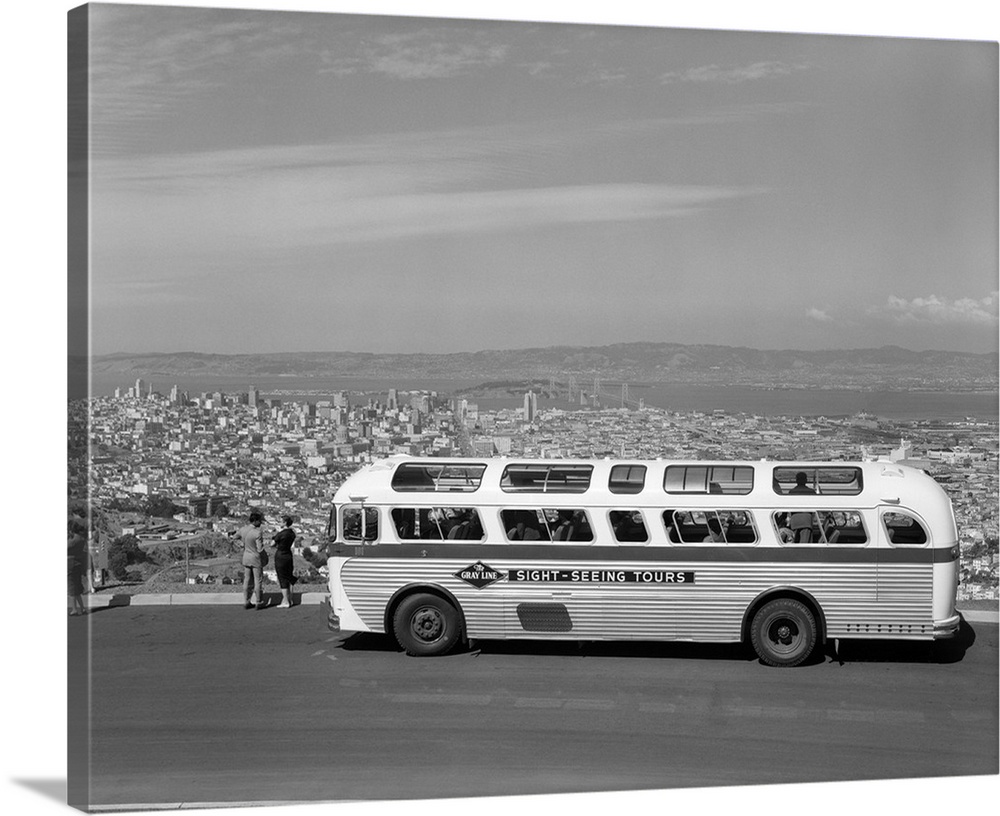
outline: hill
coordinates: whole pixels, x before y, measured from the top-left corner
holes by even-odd
[[[698,382],[774,386],[796,384],[805,386],[902,388],[967,391],[996,391],[998,379],[998,353],[982,354],[941,351],[915,351],[893,346],[869,349],[793,350],[763,350],[741,347],[663,343],[625,343],[606,346],[582,347],[565,346],[439,354],[382,354],[362,352],[299,352],[230,355],[192,352],[102,355],[92,359],[92,370],[98,372],[121,374],[124,382],[137,377],[156,379],[184,376],[281,377],[448,379],[460,380],[565,379],[641,382]]]

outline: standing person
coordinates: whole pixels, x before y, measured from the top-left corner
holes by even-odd
[[[72,602],[72,608],[69,614],[73,616],[84,615],[87,611],[82,597],[84,592],[84,576],[87,570],[88,562],[87,544],[83,533],[86,529],[78,522],[72,519],[69,523],[68,538],[68,589]]]
[[[243,544],[242,564],[244,568],[243,593],[246,609],[263,609],[266,605],[263,592],[263,565],[261,556],[264,551],[264,544],[262,526],[264,519],[263,514],[258,511],[252,511],[249,517],[249,523],[239,530],[237,535]],[[253,585],[253,593],[250,592],[251,581]]]
[[[275,550],[274,565],[283,598],[278,608],[286,609],[292,607],[291,588],[297,580],[293,573],[293,559],[291,548],[297,534],[292,528],[293,520],[291,516],[283,516],[284,528],[274,535],[272,539]]]

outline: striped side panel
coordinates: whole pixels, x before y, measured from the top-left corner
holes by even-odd
[[[464,613],[469,636],[486,638],[517,637],[564,639],[740,641],[744,616],[754,599],[774,587],[796,587],[815,597],[825,615],[828,637],[929,637],[932,630],[931,597],[933,576],[929,564],[882,564],[877,578],[873,563],[776,564],[697,562],[672,562],[663,569],[693,572],[693,584],[670,584],[547,582],[512,582],[505,579],[476,589],[453,575],[468,564],[450,559],[351,559],[343,568],[342,584],[357,613],[373,631],[383,631],[384,612],[394,593],[405,585],[424,584],[439,587],[454,596]],[[658,569],[648,562],[596,562],[490,560],[491,567],[504,573],[527,567],[534,570]],[[523,630],[517,611],[520,604],[555,604],[566,609],[572,624],[570,631],[549,633]]]

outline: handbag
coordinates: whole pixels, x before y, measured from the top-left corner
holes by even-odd
[[[268,565],[269,559],[268,553],[264,550],[262,550],[259,555],[260,555],[260,563],[262,568]]]

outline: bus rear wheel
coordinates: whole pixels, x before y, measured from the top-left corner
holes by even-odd
[[[441,655],[450,651],[460,639],[461,629],[459,614],[453,605],[441,597],[426,592],[406,597],[397,608],[393,618],[394,633],[398,643],[409,654],[415,656],[428,656]]]
[[[767,665],[778,667],[795,667],[808,659],[814,648],[817,638],[815,618],[807,606],[799,601],[789,598],[779,598],[766,603],[755,613],[751,626],[751,642],[759,658]]]

